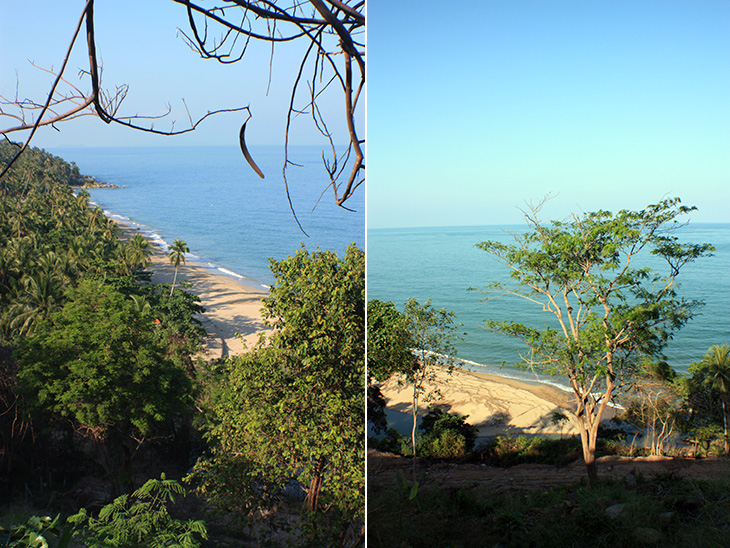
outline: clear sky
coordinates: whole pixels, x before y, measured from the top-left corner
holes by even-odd
[[[730,222],[730,3],[725,0],[541,0],[483,1],[463,3],[403,0],[397,2],[371,1],[368,8],[368,227],[390,227],[504,224],[522,223],[525,201],[537,202],[548,193],[556,195],[543,210],[545,219],[563,218],[572,212],[642,208],[667,196],[680,196],[685,205],[697,205],[692,222]]]
[[[279,44],[275,50],[270,87],[269,82],[270,46],[252,42],[243,61],[232,65],[222,65],[213,60],[203,60],[178,37],[178,26],[189,33],[185,8],[168,0],[97,0],[95,4],[95,24],[98,54],[103,62],[102,87],[113,89],[118,85],[130,84],[129,94],[121,109],[120,114],[159,114],[171,103],[176,129],[185,126],[187,119],[181,99],[185,99],[194,119],[210,110],[250,105],[253,117],[247,128],[247,144],[283,144],[286,114],[293,81],[306,43]],[[85,2],[81,0],[38,0],[34,1],[0,0],[0,96],[13,97],[18,83],[19,96],[41,102],[45,100],[53,78],[30,66],[29,59],[46,68],[59,67]],[[60,133],[50,128],[39,130],[32,144],[46,148],[65,146],[152,145],[237,145],[239,129],[246,113],[232,113],[209,118],[193,133],[176,137],[154,136],[117,126],[111,127],[90,116],[58,126]],[[342,134],[334,142],[347,142],[346,129],[338,116],[343,107],[341,93],[322,103],[330,120],[329,129]],[[292,144],[322,144],[309,119],[300,119],[293,125]],[[73,83],[78,84],[78,69],[88,69],[83,29],[67,73]],[[158,121],[155,128],[169,129],[169,122]],[[80,82],[81,90],[90,89],[87,79]],[[219,37],[221,30],[211,28],[212,36]],[[0,118],[0,128],[11,125]],[[22,135],[15,133],[12,138],[19,141]]]

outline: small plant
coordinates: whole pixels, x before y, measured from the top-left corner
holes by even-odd
[[[403,474],[399,473],[397,476],[397,481],[399,488],[407,497],[409,501],[413,501],[416,497],[418,492],[418,487],[419,485],[417,481],[410,483],[407,479]]]
[[[511,466],[526,463],[537,463],[563,465],[576,459],[580,448],[579,440],[575,437],[550,440],[538,437],[519,436],[515,438],[499,436],[483,449],[482,458],[486,461],[499,466]]]
[[[68,548],[72,535],[74,526],[64,525],[65,521],[58,514],[55,518],[32,516],[22,525],[14,525],[7,529],[0,525],[0,547],[27,548]]]
[[[175,480],[167,480],[163,474],[160,480],[150,479],[130,496],[122,495],[101,509],[97,518],[90,517],[84,509],[68,518],[69,523],[77,525],[83,531],[80,535],[89,548],[105,548],[109,546],[121,548],[200,548],[199,536],[207,540],[207,530],[204,522],[197,520],[180,521],[169,516],[167,504],[174,502],[176,495],[185,495],[185,489]]]

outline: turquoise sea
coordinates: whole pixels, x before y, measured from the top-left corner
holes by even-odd
[[[551,319],[549,313],[543,313],[539,307],[509,296],[483,302],[485,295],[469,288],[483,289],[489,282],[509,279],[507,269],[486,253],[476,248],[474,244],[487,240],[512,241],[511,233],[525,230],[520,226],[473,226],[400,229],[368,229],[367,262],[367,298],[394,302],[402,310],[403,303],[412,296],[422,303],[430,297],[435,307],[455,312],[458,321],[463,324],[460,332],[464,339],[457,344],[458,357],[478,371],[496,373],[526,380],[546,380],[532,372],[520,370],[514,367],[525,347],[509,337],[485,331],[480,325],[487,319],[518,321],[538,327]],[[716,249],[713,257],[704,258],[685,267],[678,278],[681,295],[688,299],[704,300],[706,304],[699,312],[672,340],[665,351],[669,364],[683,374],[692,362],[699,361],[713,344],[730,344],[730,224],[695,224],[691,222],[676,233],[683,241],[712,243]],[[555,378],[556,384],[562,384],[561,379]]]
[[[91,197],[109,216],[138,227],[164,248],[177,238],[184,239],[191,251],[188,259],[256,286],[271,284],[273,280],[269,268],[269,257],[280,260],[296,252],[303,242],[310,251],[316,248],[334,250],[341,257],[350,243],[364,249],[365,241],[363,188],[346,204],[354,213],[336,206],[330,192],[325,191],[327,180],[318,147],[292,147],[289,157],[303,167],[291,166],[287,172],[292,200],[300,222],[309,236],[305,236],[299,228],[290,210],[282,177],[283,149],[277,146],[250,147],[253,157],[267,177],[262,180],[253,172],[237,147],[94,147],[49,149],[50,152],[78,165],[82,173],[120,188],[91,189]]]

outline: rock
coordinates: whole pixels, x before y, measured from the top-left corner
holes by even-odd
[[[604,512],[610,519],[615,519],[619,516],[626,506],[626,503],[619,503],[610,506],[606,508]]]
[[[632,489],[636,487],[637,485],[637,476],[634,470],[633,470],[627,474],[624,479],[624,482],[627,488],[631,488]]]
[[[98,181],[92,177],[87,175],[82,175],[81,180],[81,188],[118,188],[118,186],[111,183],[109,183]]]

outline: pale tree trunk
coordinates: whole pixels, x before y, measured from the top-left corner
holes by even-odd
[[[417,426],[418,404],[418,393],[416,385],[414,383],[414,389],[413,393],[411,415],[412,413],[412,427],[411,436],[413,456],[412,469],[413,477],[413,481],[415,481],[416,469],[416,432]]]
[[[723,414],[724,430],[724,438],[725,454],[730,453],[730,441],[728,438],[727,412],[725,399],[723,396],[722,401]]]
[[[598,473],[596,459],[596,452],[598,432],[602,417],[612,392],[614,386],[610,376],[607,376],[607,386],[600,403],[596,409],[596,403],[590,394],[583,395],[578,383],[571,383],[576,395],[576,410],[575,415],[578,422],[584,461],[590,486],[594,486],[598,480]]]
[[[597,467],[595,460],[595,456],[597,436],[597,428],[594,429],[590,420],[585,414],[577,417],[579,425],[579,430],[581,441],[583,457],[590,485],[594,485],[598,479]]]
[[[174,295],[173,294],[174,289],[178,272],[178,268],[175,268],[175,271],[173,281],[171,287],[170,296]]]

